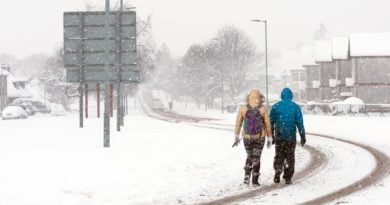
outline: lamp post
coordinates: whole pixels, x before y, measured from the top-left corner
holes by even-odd
[[[268,91],[268,47],[267,43],[268,45],[267,38],[267,20],[264,20],[254,19],[251,21],[256,22],[264,23],[265,27],[265,60],[266,70],[265,68],[266,74],[266,100],[267,108],[269,108]]]

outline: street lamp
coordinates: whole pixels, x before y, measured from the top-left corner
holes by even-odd
[[[264,23],[265,27],[265,57],[266,73],[266,100],[267,108],[269,108],[268,87],[268,53],[267,36],[267,20],[252,19],[251,21],[253,22],[257,22]]]

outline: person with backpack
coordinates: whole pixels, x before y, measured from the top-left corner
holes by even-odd
[[[272,131],[273,144],[276,144],[275,147],[274,168],[275,172],[274,180],[275,184],[280,182],[280,176],[284,171],[283,176],[286,184],[291,184],[291,180],[294,174],[295,162],[296,134],[296,129],[297,127],[301,138],[300,142],[303,147],[306,142],[305,131],[303,122],[303,118],[302,114],[301,109],[296,103],[292,101],[293,97],[292,91],[288,88],[284,88],[281,93],[281,101],[272,106],[270,114],[271,125]]]
[[[267,143],[268,149],[271,145],[271,130],[270,121],[268,113],[266,106],[263,106],[264,98],[260,91],[256,89],[252,89],[247,96],[246,105],[242,106],[237,114],[235,132],[235,143],[232,145],[235,146],[240,142],[241,138],[239,137],[241,129],[243,126],[242,135],[247,156],[244,168],[245,172],[244,183],[249,185],[251,174],[252,176],[252,184],[256,186],[260,186],[258,179],[259,179],[260,161],[262,150],[264,146],[265,142],[265,138],[267,135]]]

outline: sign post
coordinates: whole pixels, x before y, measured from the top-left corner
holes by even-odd
[[[109,84],[117,84],[117,130],[120,131],[120,125],[123,124],[123,111],[121,103],[122,90],[123,84],[137,82],[141,81],[140,72],[136,66],[136,15],[135,11],[110,11],[110,1],[106,0],[106,8],[104,12],[64,12],[64,59],[67,77],[67,82],[80,84],[80,127],[83,127],[83,94],[84,84],[88,83],[103,84],[104,96],[104,147],[110,147],[110,101]]]

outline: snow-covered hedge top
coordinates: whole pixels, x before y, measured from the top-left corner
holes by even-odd
[[[318,62],[330,62],[333,60],[332,57],[332,41],[319,41],[315,43],[315,61]]]
[[[351,34],[350,37],[350,53],[352,57],[377,56],[390,56],[390,33],[367,33],[363,34]]]
[[[363,99],[362,101],[360,98],[354,97],[350,97],[344,100],[345,105],[346,104],[359,105],[364,105]]]
[[[336,37],[332,39],[332,51],[333,59],[348,59],[349,45],[349,41],[348,37]]]

